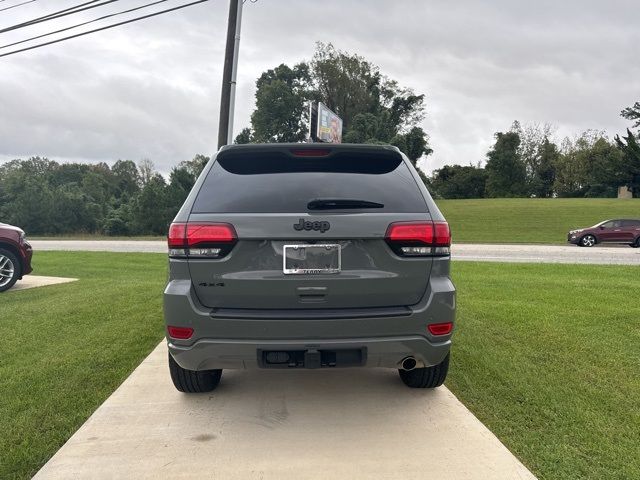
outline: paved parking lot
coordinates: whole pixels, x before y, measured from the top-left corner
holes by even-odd
[[[402,385],[395,371],[379,369],[225,371],[219,389],[211,394],[191,395],[180,394],[172,386],[168,375],[166,346],[163,341],[152,353],[37,474],[36,479],[135,478],[304,479],[308,478],[337,479],[375,478],[380,479],[534,479],[533,475],[444,387],[431,391],[409,389]]]

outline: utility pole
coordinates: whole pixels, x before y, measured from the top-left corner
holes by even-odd
[[[233,142],[233,125],[237,71],[243,0],[230,0],[226,45],[223,75],[218,138],[218,148]]]

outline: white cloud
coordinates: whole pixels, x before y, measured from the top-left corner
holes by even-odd
[[[312,56],[315,41],[330,41],[338,48],[363,55],[380,66],[383,73],[427,96],[428,114],[424,122],[435,152],[424,164],[428,170],[450,163],[482,162],[496,130],[508,129],[513,120],[554,123],[562,136],[590,128],[616,133],[623,131],[629,123],[619,117],[619,111],[640,98],[640,67],[635,54],[640,37],[634,14],[635,1],[542,1],[446,2],[414,0],[388,1],[376,0],[305,2],[290,0],[261,0],[244,6],[235,124],[236,131],[247,125],[254,101],[254,81],[262,71],[282,63],[292,64]],[[163,172],[197,153],[211,153],[216,147],[219,102],[226,29],[227,1],[213,1],[166,15],[13,56],[0,58],[0,159],[44,155],[59,160],[113,161],[119,158],[151,158]],[[124,2],[32,27],[0,35],[2,44],[123,9]],[[37,2],[2,13],[0,27],[73,5],[77,1],[61,0],[54,2]],[[155,11],[183,3],[173,0],[155,7]],[[128,1],[126,8],[144,4],[143,0]]]

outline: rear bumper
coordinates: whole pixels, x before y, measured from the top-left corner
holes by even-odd
[[[341,339],[331,340],[324,339],[315,341],[311,339],[288,341],[202,339],[189,346],[180,346],[168,341],[169,352],[181,367],[191,370],[228,369],[248,369],[261,367],[261,351],[301,351],[316,350],[320,351],[363,350],[365,361],[363,366],[397,368],[403,359],[409,356],[415,357],[419,367],[439,364],[448,353],[451,345],[451,338],[434,344],[422,336],[410,337]]]

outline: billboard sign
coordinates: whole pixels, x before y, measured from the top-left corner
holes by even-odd
[[[342,119],[321,102],[318,103],[317,120],[317,141],[331,143],[341,143],[342,139],[342,126],[343,124]]]

